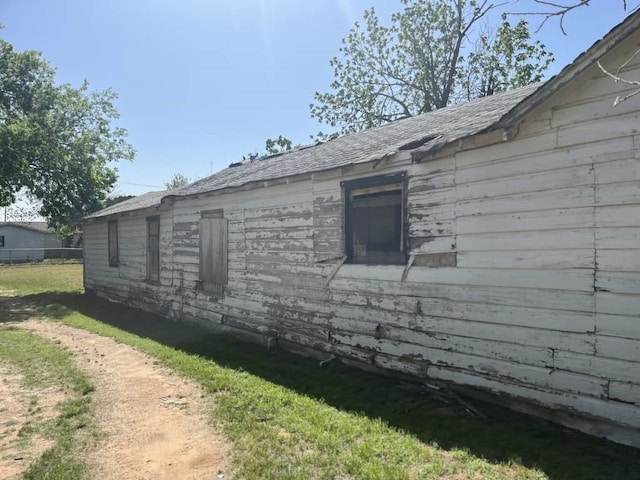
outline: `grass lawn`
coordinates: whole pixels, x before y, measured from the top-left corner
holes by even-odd
[[[136,347],[156,357],[158,361],[199,382],[216,400],[212,416],[233,444],[235,478],[260,479],[545,479],[555,480],[572,479],[640,479],[640,457],[637,450],[584,435],[494,406],[474,403],[488,418],[483,419],[470,415],[456,403],[447,404],[414,386],[345,367],[335,361],[320,369],[318,362],[279,351],[268,352],[262,347],[199,332],[132,309],[81,295],[81,265],[0,268],[0,288],[12,289],[37,304],[50,319],[90,330]]]
[[[71,480],[84,478],[87,470],[82,457],[83,443],[87,439],[78,435],[79,430],[85,429],[91,422],[91,400],[86,394],[92,391],[93,387],[88,378],[76,368],[70,354],[53,342],[16,328],[2,327],[0,331],[0,363],[9,365],[22,375],[23,383],[29,404],[28,415],[22,423],[16,423],[12,428],[19,428],[13,447],[28,450],[30,442],[37,436],[44,439],[53,445],[31,464],[24,474],[25,479]],[[58,391],[66,398],[56,406],[57,415],[52,418],[43,418],[41,404],[52,389]]]

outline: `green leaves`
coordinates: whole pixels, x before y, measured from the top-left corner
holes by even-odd
[[[482,21],[495,6],[487,1],[461,0],[401,0],[405,10],[393,14],[389,26],[382,25],[373,8],[363,12],[363,24],[355,23],[340,48],[340,56],[329,61],[335,76],[328,93],[316,92],[310,108],[311,116],[343,133],[357,131],[423,113],[461,101],[538,81],[553,58],[540,42],[531,42],[527,24],[523,20],[513,27],[504,19],[499,29],[480,29]]]
[[[531,37],[527,22],[521,19],[513,28],[505,15],[503,15],[500,27],[494,32],[486,32],[479,37],[474,50],[469,54],[467,62],[468,67],[461,72],[460,80],[465,94],[462,99],[468,99],[484,96],[533,83],[542,80],[545,71],[554,60],[553,56],[540,41],[531,42]]]
[[[117,176],[116,170],[110,166],[112,162],[123,159],[133,160],[135,152],[126,141],[126,131],[111,124],[119,115],[112,102],[118,97],[112,90],[90,91],[86,81],[77,89],[67,84],[55,85],[54,70],[36,51],[16,52],[10,43],[0,39],[0,205],[7,205],[15,201],[15,194],[24,187],[30,195],[43,202],[39,213],[48,218],[51,226],[61,232],[69,230],[69,226],[83,216],[100,208],[102,202],[115,183]]]
[[[171,179],[170,181],[164,183],[165,189],[170,190],[177,189],[188,185],[194,181],[185,175],[180,173],[176,173]]]
[[[292,141],[289,139],[281,135],[280,135],[275,139],[268,138],[265,142],[265,146],[267,154],[271,155],[279,153],[283,153],[292,150]]]

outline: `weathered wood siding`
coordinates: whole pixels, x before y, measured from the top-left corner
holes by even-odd
[[[197,321],[216,329],[240,330],[304,346],[380,368],[475,386],[550,406],[597,416],[632,430],[640,426],[640,96],[613,108],[614,96],[624,92],[624,86],[612,82],[593,67],[580,80],[552,98],[521,125],[516,139],[472,150],[445,152],[437,158],[415,164],[406,151],[378,164],[366,163],[260,188],[176,200],[171,212],[161,213],[161,280],[158,286],[145,284],[145,216],[120,218],[120,267],[108,267],[106,221],[85,225],[87,286],[125,303],[156,305],[165,315]],[[409,252],[416,262],[407,272],[403,266],[340,265],[344,254],[342,181],[397,171],[408,172],[407,218]],[[201,214],[214,209],[222,209],[228,226],[228,277],[223,296],[212,296],[198,289]],[[604,62],[613,66],[629,53],[622,45],[620,53]],[[624,442],[630,438],[600,431]],[[638,62],[625,69],[639,71]]]
[[[154,210],[135,215],[128,215],[117,218],[119,261],[118,266],[109,266],[108,251],[108,224],[107,220],[88,222],[83,225],[85,266],[85,288],[109,299],[166,315],[172,310],[175,293],[172,275],[173,270],[172,265],[173,248],[171,211],[158,212]],[[147,282],[147,222],[146,217],[160,215],[160,268],[159,283]]]

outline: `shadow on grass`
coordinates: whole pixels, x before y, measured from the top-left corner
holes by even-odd
[[[426,443],[436,444],[445,449],[462,449],[496,463],[518,462],[527,467],[539,469],[551,480],[588,479],[628,480],[640,479],[640,451],[585,435],[499,407],[474,401],[474,405],[486,415],[487,420],[472,416],[456,403],[447,403],[414,386],[332,362],[321,368],[316,361],[278,350],[267,352],[264,347],[217,335],[208,334],[195,327],[174,322],[155,315],[85,295],[68,293],[50,294],[46,293],[23,297],[40,305],[50,317],[61,318],[75,311],[134,334],[210,359],[222,366],[242,370],[305,395],[321,400],[343,411],[358,412],[372,418],[381,418],[391,425],[409,433]],[[25,310],[25,317],[33,313]]]

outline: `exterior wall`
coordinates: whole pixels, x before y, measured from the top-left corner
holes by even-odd
[[[44,259],[44,252],[40,249],[45,248],[50,248],[50,238],[55,239],[55,236],[32,230],[8,225],[0,226],[0,235],[5,237],[4,247],[0,249],[0,261],[4,262],[9,260],[16,261],[35,261]],[[62,243],[58,240],[54,243],[53,247],[60,247]],[[19,250],[21,249],[39,249],[37,250]],[[10,254],[8,250],[12,250]]]
[[[113,299],[204,324],[215,330],[241,331],[272,338],[289,347],[300,345],[373,367],[473,386],[605,421],[579,425],[578,420],[560,419],[590,432],[640,446],[640,224],[640,97],[634,97],[614,109],[612,100],[624,90],[594,68],[540,108],[539,113],[523,122],[515,140],[466,151],[453,151],[421,163],[412,163],[407,152],[379,164],[365,163],[285,183],[233,193],[175,200],[172,211],[161,212],[161,285],[145,284],[145,215],[119,219],[120,267],[107,266],[107,221],[85,224],[86,286]],[[407,207],[409,242],[414,267],[339,265],[344,254],[342,181],[404,170],[409,174]],[[229,222],[229,281],[221,298],[198,291],[199,223],[202,210],[222,209]],[[435,268],[424,266],[441,253],[455,259],[455,266]],[[616,66],[632,52],[622,44],[616,57],[603,61]],[[639,71],[637,62],[625,69]],[[610,430],[606,421],[622,428]]]
[[[106,220],[85,223],[83,227],[84,241],[84,278],[85,288],[111,300],[152,311],[167,316],[172,308],[175,289],[172,283],[172,224],[170,211],[146,211],[138,215],[118,217],[118,239],[119,261],[117,266],[109,266],[108,251],[108,224]],[[160,215],[160,283],[147,282],[147,228],[146,217]]]

